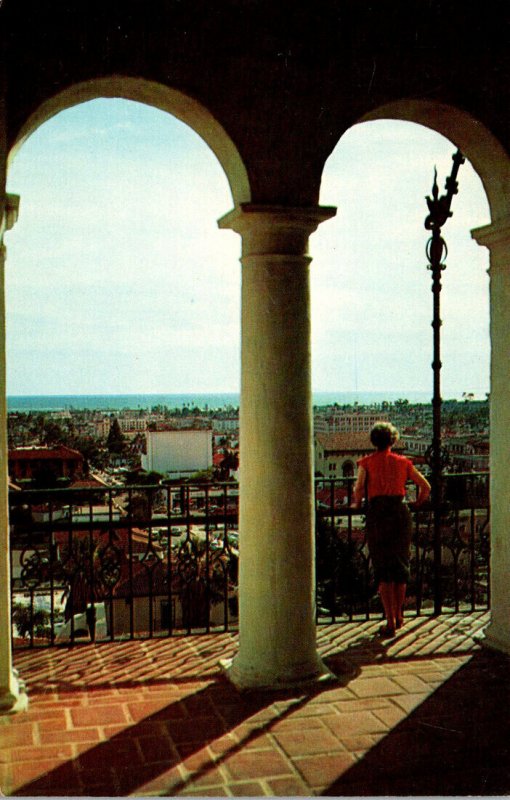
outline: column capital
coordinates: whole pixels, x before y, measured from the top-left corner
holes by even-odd
[[[510,220],[506,219],[502,220],[497,220],[487,225],[476,228],[471,231],[471,236],[479,245],[488,247],[491,250],[496,247],[502,245],[506,245],[510,243]]]
[[[231,229],[243,236],[243,255],[276,254],[302,255],[308,253],[308,238],[317,228],[320,223],[336,215],[336,207],[324,206],[298,207],[242,203],[217,221],[220,229]]]
[[[4,233],[12,229],[18,219],[20,199],[19,195],[11,194],[6,194],[5,199],[5,208],[3,213],[0,218],[0,239],[2,238]]]
[[[490,255],[490,266],[488,270],[489,275],[493,277],[498,273],[503,274],[507,274],[510,266],[510,219],[506,219],[496,220],[488,225],[477,228],[471,231],[472,238],[480,245],[488,248]]]

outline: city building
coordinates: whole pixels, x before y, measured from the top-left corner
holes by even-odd
[[[146,435],[147,447],[147,453],[142,455],[142,467],[147,471],[156,471],[176,478],[209,469],[213,466],[212,430],[205,430],[186,429],[182,430],[148,431]]]
[[[448,453],[449,459],[449,470],[462,472],[465,471],[487,471],[489,468],[489,439],[485,436],[476,436],[470,433],[469,435],[446,438],[444,443]]]
[[[201,626],[205,622],[213,627],[221,626],[228,611],[221,591],[216,603],[206,604],[205,587],[198,578],[188,585],[176,574],[169,583],[167,562],[163,560],[151,571],[141,562],[133,564],[131,571],[125,565],[120,579],[112,593],[112,597],[105,602],[106,617],[110,624],[108,632],[112,631],[115,636],[129,635],[132,621],[134,632],[141,633],[168,631],[169,627],[178,629]],[[231,590],[229,596],[235,596]]]
[[[356,462],[364,456],[374,452],[374,447],[367,432],[353,432],[349,433],[339,433],[319,434],[315,436],[315,474],[330,478],[353,477],[357,472]],[[396,453],[405,451],[405,445],[400,441],[392,448]]]
[[[239,420],[236,416],[232,418],[212,418],[211,423],[212,421],[213,431],[216,433],[236,433],[239,429]]]
[[[347,411],[328,408],[314,414],[314,429],[315,433],[334,433],[347,432],[351,433],[364,432],[369,432],[377,422],[386,421],[390,421],[387,414],[361,410],[357,411]]]
[[[328,478],[347,477],[352,477],[357,473],[356,463],[358,459],[374,451],[368,434],[364,433],[330,433],[315,435],[315,473]]]
[[[106,439],[108,435],[110,428],[111,421],[108,417],[101,418],[95,419],[89,423],[87,427],[90,426],[91,432],[98,438],[102,438]]]
[[[147,418],[138,416],[119,416],[118,419],[119,425],[121,432],[129,436],[144,432],[147,430],[148,422]]]
[[[84,468],[84,456],[79,452],[63,445],[50,448],[41,446],[22,447],[9,451],[8,457],[9,469],[9,475],[13,481],[30,480],[46,477],[46,479],[69,478],[73,480],[83,476]]]
[[[424,457],[431,444],[431,435],[426,436],[414,434],[413,435],[403,434],[400,440],[405,447],[409,456],[417,456]]]

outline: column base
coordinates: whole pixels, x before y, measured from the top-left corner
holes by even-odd
[[[0,687],[0,715],[5,714],[13,714],[27,709],[28,705],[28,698],[24,681],[19,678],[17,670],[13,669],[12,672],[10,686],[7,688]]]
[[[491,622],[485,630],[484,635],[477,637],[479,642],[483,647],[510,655],[510,631],[507,629],[498,629],[498,626]]]
[[[274,675],[240,669],[236,666],[236,658],[222,659],[219,663],[223,673],[230,682],[240,691],[256,690],[261,691],[271,691],[286,690],[298,688],[312,688],[327,682],[336,682],[341,679],[335,674],[318,658],[317,668],[313,672],[295,677]]]

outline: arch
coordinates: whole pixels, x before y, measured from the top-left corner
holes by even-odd
[[[342,477],[353,477],[355,473],[355,465],[353,460],[349,459],[342,463]]]
[[[120,75],[113,76],[77,83],[42,103],[23,125],[9,154],[9,163],[24,142],[39,126],[60,112],[81,103],[100,98],[118,98],[132,100],[152,106],[171,114],[189,126],[206,142],[218,159],[226,175],[235,205],[251,201],[251,192],[247,171],[238,150],[222,126],[206,108],[193,98],[179,91],[153,81]]]
[[[375,120],[390,119],[414,122],[434,130],[451,140],[469,160],[481,179],[488,199],[492,221],[507,219],[510,214],[510,159],[505,149],[494,135],[477,119],[454,106],[434,101],[415,99],[407,99],[391,102],[378,107],[363,116],[356,124]]]

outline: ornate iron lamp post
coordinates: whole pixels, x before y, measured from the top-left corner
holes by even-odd
[[[434,519],[434,571],[435,575],[434,614],[440,614],[442,609],[441,562],[441,532],[442,474],[447,462],[447,453],[441,442],[441,404],[440,371],[442,366],[440,358],[440,330],[442,323],[440,316],[441,273],[446,267],[442,260],[447,257],[447,246],[441,235],[441,229],[447,220],[453,213],[450,209],[453,196],[458,192],[457,176],[459,167],[466,161],[459,149],[452,157],[453,161],[452,171],[445,183],[446,193],[440,197],[437,182],[437,171],[434,169],[434,180],[431,197],[426,197],[429,213],[425,220],[425,228],[433,232],[426,246],[426,254],[429,262],[428,267],[432,274],[433,312],[433,360],[432,364],[433,374],[433,433],[432,444],[428,451],[428,459],[431,469],[432,502]]]

